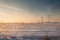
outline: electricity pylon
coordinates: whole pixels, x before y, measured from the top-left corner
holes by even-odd
[[[41,21],[43,25],[43,16],[41,16]]]

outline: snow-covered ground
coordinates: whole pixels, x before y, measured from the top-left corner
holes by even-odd
[[[26,24],[22,23],[23,24],[19,23],[0,23],[0,34],[2,35],[6,35],[19,36],[36,36],[34,35],[39,36],[45,35],[54,36],[60,36],[60,23],[46,23],[40,24],[42,23],[38,23],[32,24],[34,23],[29,24],[28,22],[28,24],[24,23]]]

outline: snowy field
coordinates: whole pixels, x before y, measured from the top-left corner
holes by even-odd
[[[49,36],[49,40],[60,40],[60,23],[42,23],[44,24],[40,23],[0,23],[0,40],[48,40],[47,37],[48,36]],[[46,38],[45,39],[45,37],[46,37]]]
[[[42,36],[46,35],[53,36],[60,36],[60,23],[42,23],[44,24],[38,23],[33,23],[35,24],[31,23],[30,24],[28,23],[23,24],[25,23],[0,23],[0,35],[5,35],[18,36]]]

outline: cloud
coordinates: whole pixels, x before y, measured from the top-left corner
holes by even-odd
[[[11,9],[22,12],[24,11],[20,8],[17,8],[13,6],[5,5],[7,4],[1,4],[0,2],[0,6],[5,7]]]

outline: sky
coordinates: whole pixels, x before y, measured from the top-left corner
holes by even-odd
[[[60,22],[60,18],[59,20],[60,16],[60,0],[0,0],[0,22],[27,22],[25,23],[29,22],[27,23],[34,22],[41,22],[42,18],[40,17],[44,16],[43,17],[44,22],[48,21],[48,16],[51,16],[51,19],[49,20],[53,21],[57,21]],[[56,19],[57,19],[58,20],[56,20]]]

